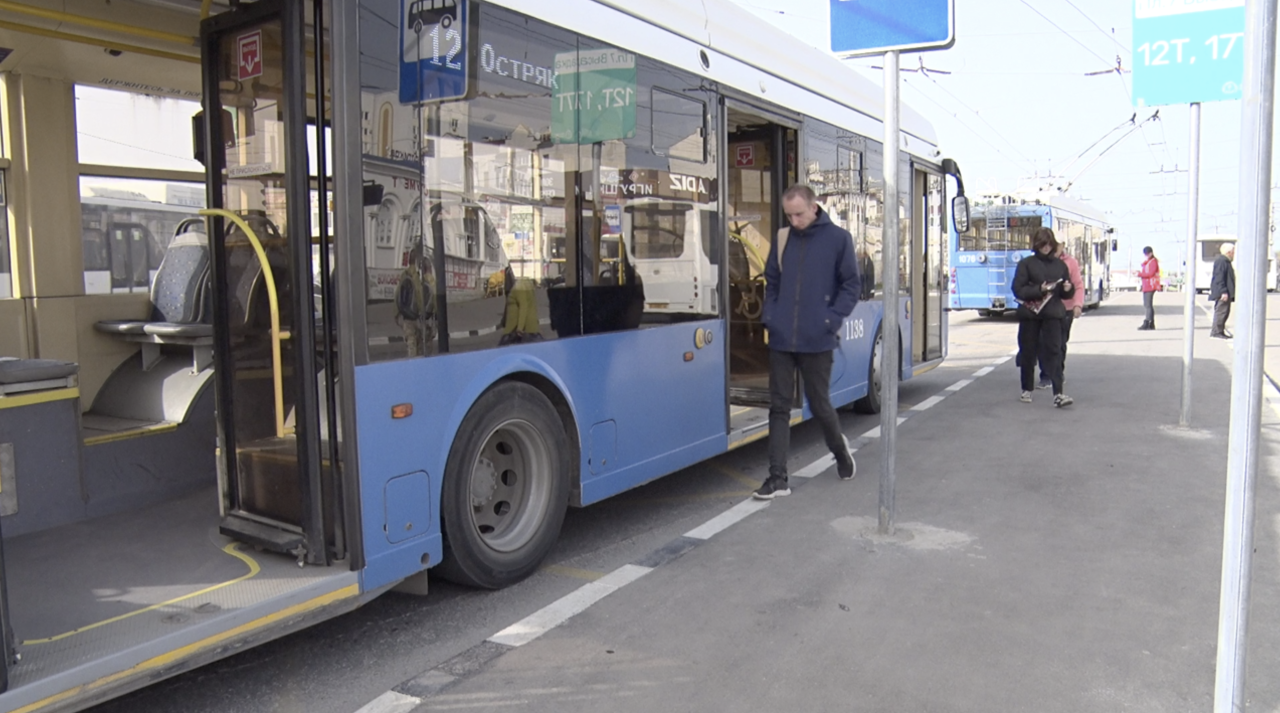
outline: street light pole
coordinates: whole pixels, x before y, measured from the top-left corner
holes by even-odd
[[[900,256],[900,228],[898,182],[899,136],[899,52],[890,51],[885,54],[884,69],[885,117],[883,181],[884,185],[883,282],[883,315],[881,331],[881,444],[882,464],[879,497],[879,513],[878,534],[892,536],[895,532],[896,433],[898,404],[898,388],[902,362],[899,344]]]
[[[1244,76],[1241,111],[1238,238],[1240,260],[1239,301],[1232,380],[1227,483],[1214,706],[1215,713],[1241,713],[1245,708],[1245,668],[1255,515],[1255,491],[1259,456],[1266,305],[1265,280],[1269,231],[1268,211],[1273,139],[1277,13],[1277,0],[1250,0],[1246,5]]]

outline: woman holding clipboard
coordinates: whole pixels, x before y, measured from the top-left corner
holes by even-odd
[[[1021,371],[1021,402],[1030,403],[1035,385],[1035,370],[1040,357],[1044,358],[1044,366],[1052,384],[1055,408],[1071,405],[1074,400],[1063,393],[1062,352],[1062,329],[1066,311],[1062,299],[1074,293],[1075,287],[1071,282],[1066,264],[1055,256],[1058,248],[1056,237],[1050,228],[1040,228],[1032,235],[1032,248],[1035,252],[1018,263],[1012,285],[1014,294],[1020,302],[1017,312],[1019,319],[1019,348],[1018,361]]]

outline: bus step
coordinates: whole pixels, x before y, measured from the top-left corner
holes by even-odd
[[[734,405],[751,407],[770,408],[770,403],[768,390],[741,388],[736,388],[730,387],[730,403]]]
[[[304,543],[304,538],[301,533],[270,526],[260,522],[241,517],[233,513],[225,517],[219,527],[221,534],[267,551],[294,554]]]

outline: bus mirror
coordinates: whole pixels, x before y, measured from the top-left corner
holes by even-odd
[[[968,231],[970,220],[970,208],[967,196],[961,195],[955,197],[952,202],[952,210],[953,224],[957,233],[964,233]]]

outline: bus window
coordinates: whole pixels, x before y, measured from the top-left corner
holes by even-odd
[[[652,151],[658,155],[702,163],[706,161],[705,122],[706,109],[704,103],[672,92],[655,87],[652,91],[651,119],[652,133]]]
[[[685,221],[690,206],[686,204],[656,203],[637,206],[628,206],[625,211],[632,219],[632,243],[628,246],[636,259],[680,258],[684,255]]]

